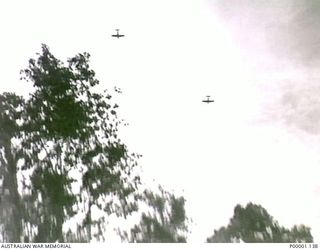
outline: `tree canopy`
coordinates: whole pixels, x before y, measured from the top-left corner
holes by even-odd
[[[90,241],[92,237],[103,238],[103,228],[105,217],[94,218],[91,211],[94,206],[109,215],[126,216],[137,209],[135,191],[139,185],[140,179],[135,169],[139,155],[129,152],[126,146],[118,137],[118,128],[121,123],[116,111],[118,105],[112,103],[110,94],[106,91],[102,94],[95,92],[93,88],[99,84],[94,71],[89,68],[89,61],[90,55],[86,53],[80,54],[68,59],[66,64],[54,57],[47,46],[43,45],[37,59],[30,59],[28,68],[22,71],[22,79],[29,81],[33,84],[33,90],[28,99],[24,99],[12,93],[5,93],[0,96],[1,120],[1,178],[6,181],[2,185],[2,189],[10,194],[10,198],[6,198],[9,208],[7,212],[2,206],[2,218],[7,217],[8,222],[4,223],[3,240],[11,242],[27,241],[38,242],[62,242],[66,240],[63,230],[64,223],[76,215],[82,214],[83,220],[78,226],[78,232],[82,241]],[[16,221],[15,230],[10,229],[12,221]],[[94,227],[96,233],[91,232]],[[73,240],[78,238],[73,235]],[[18,181],[17,176],[22,177]]]
[[[263,207],[252,203],[248,203],[245,208],[240,205],[237,205],[234,210],[234,214],[227,227],[222,227],[218,230],[215,230],[213,235],[207,239],[207,242],[215,243],[232,242],[237,242],[244,241],[242,242],[260,243],[265,242],[280,243],[303,242],[313,242],[313,238],[311,234],[310,228],[303,225],[295,226],[290,230],[280,226],[277,221],[273,219]]]
[[[125,232],[122,237],[125,241],[139,243],[182,243],[187,242],[188,227],[190,220],[186,214],[185,207],[185,200],[182,196],[178,197],[159,186],[158,192],[147,190],[143,192],[141,199],[148,207],[148,211],[142,212],[140,222],[132,228],[129,235]]]

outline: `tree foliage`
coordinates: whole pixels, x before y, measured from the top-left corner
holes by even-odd
[[[175,197],[175,195],[163,190],[160,186],[160,193],[158,194],[149,190],[145,190],[142,196],[142,199],[149,208],[149,212],[142,212],[140,223],[136,225],[131,229],[129,240],[127,241],[141,243],[171,243],[186,242],[187,238],[186,235],[188,231],[188,224],[189,220],[185,211],[185,199],[182,197]]]
[[[245,208],[240,205],[237,205],[234,210],[234,214],[227,227],[222,227],[218,230],[215,230],[213,236],[207,238],[207,242],[216,243],[229,242],[237,242],[241,241],[246,242],[252,242],[256,243],[263,242],[265,243],[270,242],[275,243],[308,242],[312,242],[313,238],[310,231],[310,228],[303,225],[297,226],[296,225],[290,230],[278,225],[278,222],[274,220],[262,206],[249,203]]]
[[[139,185],[140,181],[135,169],[139,155],[129,153],[127,147],[118,137],[118,128],[121,122],[117,116],[117,104],[112,104],[111,95],[106,91],[102,94],[94,91],[94,87],[99,84],[94,72],[89,66],[89,53],[79,54],[67,60],[66,65],[52,55],[48,47],[43,45],[37,59],[30,59],[28,68],[22,71],[22,79],[29,81],[33,84],[33,91],[27,100],[12,94],[3,94],[0,99],[1,117],[1,145],[4,150],[1,163],[2,175],[6,180],[15,179],[9,183],[16,183],[11,189],[16,195],[13,199],[16,204],[16,209],[20,215],[19,220],[22,229],[17,230],[16,236],[9,237],[6,241],[15,241],[50,242],[62,242],[66,240],[66,236],[63,231],[63,225],[74,216],[82,214],[83,220],[79,223],[77,233],[71,237],[76,241],[90,241],[94,236],[99,240],[103,240],[103,226],[105,222],[105,216],[95,217],[91,211],[94,206],[109,215],[114,213],[118,216],[126,216],[137,209],[135,191]],[[18,174],[23,177],[20,184],[16,182]],[[19,184],[21,191],[17,192]]]

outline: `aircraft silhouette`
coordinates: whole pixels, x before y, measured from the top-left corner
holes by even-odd
[[[212,102],[214,102],[214,100],[210,99],[210,95],[208,95],[207,98],[207,100],[202,100],[202,102],[208,103],[208,104]]]
[[[120,35],[119,33],[119,29],[116,29],[117,33],[118,34],[113,34],[112,37],[117,37],[119,40],[120,37],[124,37],[124,35]]]

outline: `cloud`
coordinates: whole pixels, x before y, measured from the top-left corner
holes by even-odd
[[[264,1],[258,0],[229,0],[227,1],[210,1],[215,12],[226,26],[231,32],[235,41],[243,51],[246,56],[253,57],[258,61],[260,56],[265,57],[265,52],[277,58],[278,63],[282,62],[308,65],[314,62],[319,62],[319,58],[320,52],[317,48],[320,41],[320,33],[318,32],[320,27],[320,1],[300,0],[301,1],[292,0],[281,0],[283,1],[273,0]]]
[[[320,74],[318,73],[320,64],[320,1],[300,0],[270,0],[266,1],[256,0],[230,0],[226,1],[210,1],[211,6],[233,39],[235,44],[241,52],[243,61],[252,71],[254,78],[262,91],[265,102],[263,113],[267,115],[269,119],[276,119],[282,121],[288,126],[292,126],[312,134],[320,134]]]
[[[287,88],[284,92],[281,101],[281,103],[284,108],[284,112],[280,113],[287,125],[292,125],[300,129],[312,134],[320,134],[320,98],[319,100],[320,92],[320,87],[318,78],[314,83],[310,82],[304,85],[297,85],[294,87]]]

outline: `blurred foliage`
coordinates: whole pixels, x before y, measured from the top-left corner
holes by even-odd
[[[207,242],[215,243],[232,242],[241,242],[239,241],[254,243],[281,243],[304,242],[313,242],[313,238],[311,234],[310,228],[303,225],[297,226],[296,225],[290,230],[283,227],[279,226],[278,222],[274,220],[262,206],[249,203],[245,208],[240,205],[237,205],[234,210],[234,214],[227,227],[222,227],[218,230],[215,230],[213,236],[207,238]]]
[[[185,199],[182,197],[175,197],[175,195],[166,191],[165,192],[161,186],[159,188],[160,193],[156,193],[150,190],[145,190],[141,197],[143,202],[148,205],[149,211],[147,212],[143,212],[141,216],[140,223],[136,225],[131,229],[130,236],[126,233],[122,234],[123,240],[131,242],[142,243],[179,243],[186,242],[187,238],[189,218],[186,216],[185,207]]]
[[[137,160],[140,156],[129,152],[126,146],[118,137],[118,128],[121,123],[116,111],[118,105],[112,103],[110,94],[105,90],[102,94],[94,92],[93,88],[99,84],[94,71],[89,68],[89,60],[90,56],[87,52],[68,59],[66,64],[54,57],[46,45],[42,45],[42,52],[37,54],[38,58],[29,60],[29,67],[21,71],[22,79],[29,81],[33,84],[33,91],[27,100],[10,93],[0,94],[0,141],[2,150],[1,155],[1,177],[15,184],[8,187],[10,194],[15,194],[14,198],[8,199],[10,209],[5,214],[12,218],[16,212],[20,215],[15,219],[20,227],[14,236],[3,237],[3,241],[14,242],[24,241],[31,242],[62,242],[72,238],[75,241],[90,241],[94,236],[98,240],[104,240],[103,234],[105,221],[105,215],[115,214],[119,216],[126,216],[137,209],[135,191],[140,183],[140,179],[135,170],[137,166]],[[72,236],[64,234],[63,229],[64,223],[77,214],[84,214],[84,220],[78,224],[78,232]],[[91,212],[93,205],[105,213],[99,217],[93,216]],[[17,175],[23,176],[21,181],[22,191],[18,193]],[[7,225],[3,232],[10,230]],[[111,198],[112,202],[105,202]]]

